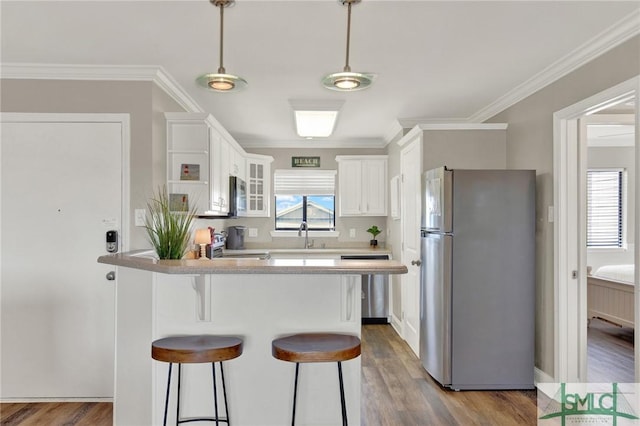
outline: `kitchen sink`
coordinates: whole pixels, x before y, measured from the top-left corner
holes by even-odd
[[[223,253],[222,258],[227,258],[236,259],[240,258],[247,259],[255,259],[262,260],[271,258],[270,252],[260,252],[258,253]]]

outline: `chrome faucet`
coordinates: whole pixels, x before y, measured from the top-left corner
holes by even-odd
[[[304,239],[305,237],[304,244],[304,248],[307,249],[313,246],[309,244],[308,237],[308,225],[306,221],[302,221],[298,231],[298,236],[302,236],[302,230],[306,231],[305,232]]]

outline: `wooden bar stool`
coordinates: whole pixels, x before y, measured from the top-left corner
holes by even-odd
[[[342,420],[343,426],[347,426],[347,415],[344,391],[342,369],[341,362],[358,357],[361,353],[361,342],[357,336],[331,333],[302,333],[272,340],[272,354],[274,358],[285,361],[297,363],[296,364],[293,401],[292,426],[295,425],[296,402],[299,367],[299,363],[332,362],[337,362],[342,412]]]
[[[243,340],[236,337],[205,335],[195,335],[191,336],[180,336],[163,338],[152,342],[152,358],[159,361],[168,362],[169,366],[163,425],[166,425],[170,392],[172,367],[173,363],[178,363],[178,378],[176,424],[197,421],[215,421],[217,426],[221,422],[230,425],[225,382],[222,362],[239,357],[243,350]],[[210,363],[212,366],[213,390],[215,417],[180,419],[180,399],[181,371],[183,363]],[[215,366],[215,362],[219,363],[223,392],[226,418],[220,418],[218,410],[217,393],[217,386]]]

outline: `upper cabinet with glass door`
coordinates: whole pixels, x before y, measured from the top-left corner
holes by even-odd
[[[269,156],[254,154],[246,154],[246,172],[247,194],[247,216],[254,217],[270,217],[271,182],[271,164],[273,161],[273,157]]]

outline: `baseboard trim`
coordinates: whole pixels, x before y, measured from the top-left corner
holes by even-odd
[[[61,402],[92,402],[113,403],[113,398],[100,397],[90,398],[50,398],[46,397],[44,398],[0,398],[0,403],[38,403]]]
[[[541,383],[550,383],[555,382],[555,378],[536,367],[534,369],[534,379],[536,384]]]
[[[399,336],[404,340],[403,334],[402,331],[402,324],[399,318],[394,315],[391,316],[391,321],[390,323],[391,325]]]

